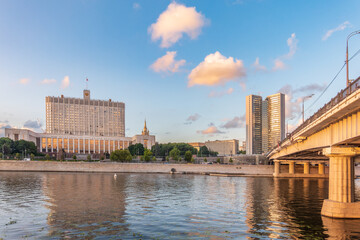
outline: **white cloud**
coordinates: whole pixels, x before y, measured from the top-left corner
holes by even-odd
[[[205,57],[204,61],[200,63],[197,67],[192,70],[188,77],[188,86],[191,87],[195,85],[204,85],[208,86],[223,85],[230,81],[244,77],[247,74],[242,61],[231,57],[227,58],[217,51],[213,54],[209,54],[209,55]]]
[[[278,92],[285,94],[285,117],[288,119],[298,117],[301,112],[302,98],[310,93],[314,93],[323,91],[325,89],[326,85],[315,84],[311,84],[295,89],[293,89],[291,85],[287,84],[287,85],[283,86]],[[301,95],[297,97],[296,96],[296,95]]]
[[[332,34],[338,31],[341,31],[347,28],[347,27],[351,27],[351,25],[349,21],[345,21],[345,22],[336,27],[336,28],[328,30],[324,36],[322,38],[323,41],[327,40]]]
[[[290,38],[287,39],[287,45],[289,46],[289,50],[288,54],[284,55],[284,59],[285,58],[289,59],[293,57],[293,56],[296,52],[297,51],[297,47],[298,39],[297,41],[295,33],[292,33]]]
[[[5,132],[5,128],[10,128],[12,127],[7,120],[3,121],[0,121],[0,137],[4,136]]]
[[[195,113],[195,114],[188,117],[186,121],[191,122],[197,121],[200,117],[201,116],[197,113]]]
[[[208,97],[212,97],[210,98],[217,97],[221,97],[225,95],[229,95],[233,93],[234,89],[232,88],[230,88],[224,91],[216,92],[218,91],[213,91],[209,93]]]
[[[200,13],[196,11],[195,7],[187,7],[184,5],[172,2],[163,13],[161,13],[156,22],[151,25],[148,30],[151,35],[152,40],[155,41],[161,38],[161,47],[165,48],[169,47],[175,43],[181,38],[182,38],[183,34],[187,34],[191,39],[196,39],[201,32],[201,29],[207,21],[205,17]]]
[[[267,68],[259,63],[259,57],[257,57],[254,63],[252,64],[254,65],[252,65],[256,72],[257,71],[266,71],[267,69]]]
[[[136,10],[141,8],[141,5],[138,3],[133,3],[133,8],[136,9]]]
[[[243,128],[245,127],[246,115],[244,115],[240,117],[235,117],[232,119],[228,121],[223,125],[220,127],[228,129],[231,128]]]
[[[284,70],[286,67],[285,63],[281,60],[279,59],[275,59],[274,61],[274,65],[272,69],[273,71]]]
[[[70,83],[69,76],[65,76],[63,80],[62,79],[61,88],[64,89],[65,89],[69,87]]]
[[[52,84],[56,83],[56,80],[54,79],[45,79],[40,82],[42,84]]]
[[[36,132],[44,132],[44,130],[42,128],[43,125],[42,124],[39,120],[36,121],[28,120],[24,123],[23,128],[24,129],[29,129]]]
[[[19,83],[23,85],[27,85],[30,81],[30,79],[28,78],[23,78],[19,80]]]
[[[216,126],[209,126],[211,127],[206,128],[208,129],[202,130],[197,131],[197,133],[205,135],[210,134],[218,134],[225,133],[223,132],[219,130],[218,130]]]
[[[170,51],[172,52],[167,52],[166,55],[163,56],[157,59],[150,67],[153,71],[158,72],[178,72],[180,67],[184,65],[187,62],[184,60],[175,60],[176,55],[176,51]]]

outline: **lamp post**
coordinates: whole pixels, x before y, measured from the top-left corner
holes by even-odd
[[[302,98],[302,123],[304,123],[304,103],[306,99],[310,99],[314,94],[312,94],[307,96],[306,96]]]
[[[351,37],[357,34],[360,34],[360,30],[356,31],[355,31],[349,34],[347,38],[346,47],[346,77],[347,75],[346,82],[346,83],[347,88],[350,84],[349,73],[349,66],[348,62],[349,64],[348,55],[348,42]]]

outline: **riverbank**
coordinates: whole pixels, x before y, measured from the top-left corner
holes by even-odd
[[[170,173],[171,169],[175,169],[175,173],[198,174],[225,174],[248,175],[253,175],[272,176],[273,170],[273,166],[269,165],[242,165],[202,164],[178,164],[156,163],[128,163],[106,162],[64,162],[42,161],[15,161],[5,160],[0,162],[0,171],[19,171],[24,172],[28,171],[35,172],[96,172],[100,173],[104,172],[115,173]]]
[[[175,173],[180,174],[207,174],[221,176],[267,176],[272,177],[273,171],[273,165],[235,165],[213,164],[185,164],[163,163],[130,163],[108,162],[68,162],[46,161],[28,161],[6,160],[0,160],[0,171],[36,172],[83,172],[106,173],[170,173],[171,169],[175,169]],[[355,167],[355,176],[360,176],[360,166]],[[283,165],[280,172],[287,173],[288,169],[286,165]],[[317,173],[317,168],[315,167],[310,169],[311,174]],[[328,167],[326,167],[326,173],[328,173]]]

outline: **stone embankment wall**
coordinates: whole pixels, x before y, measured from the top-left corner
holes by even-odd
[[[214,165],[206,164],[170,164],[148,163],[124,163],[104,162],[100,163],[98,162],[94,163],[82,162],[68,162],[34,161],[0,161],[0,171],[26,171],[49,172],[103,172],[126,173],[169,173],[172,168],[175,168],[178,173],[184,172],[189,173],[212,173],[235,174],[260,175],[272,175],[273,171],[273,166],[267,165],[224,165],[212,164]]]

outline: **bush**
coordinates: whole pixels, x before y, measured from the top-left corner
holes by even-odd
[[[0,154],[0,158],[3,158],[3,154],[1,152]]]
[[[192,152],[190,151],[186,151],[185,154],[184,158],[186,162],[190,162],[192,159]]]
[[[204,158],[204,162],[207,162],[207,158]]]
[[[20,155],[21,157],[20,153],[16,153],[15,156],[16,159],[20,159]]]
[[[77,160],[77,157],[74,153],[73,158],[73,160]]]
[[[152,153],[149,149],[145,149],[144,154],[144,160],[147,162],[149,162],[151,158],[152,154]]]
[[[195,163],[195,160],[192,156],[191,161],[191,163]]]
[[[117,150],[113,151],[110,155],[110,160],[113,161],[121,161],[119,162],[131,161],[132,159],[131,153],[127,149],[125,150]]]
[[[127,156],[126,161],[128,162],[132,162],[132,156]]]
[[[233,163],[233,159],[231,157],[229,160],[230,163]]]
[[[47,155],[46,153],[45,158],[46,160],[50,160],[51,159],[48,153]]]
[[[104,156],[102,156],[101,155],[100,160],[104,160]]]
[[[90,161],[91,161],[91,155],[89,153],[87,156],[87,160]]]
[[[155,156],[153,156],[152,159],[153,163],[154,162],[157,160]]]
[[[220,163],[221,162],[220,158],[217,158],[217,163]]]
[[[168,155],[166,158],[166,161],[169,161],[170,159],[170,157]]]
[[[35,156],[35,155],[31,153],[30,155],[30,159],[33,160],[34,160]]]

